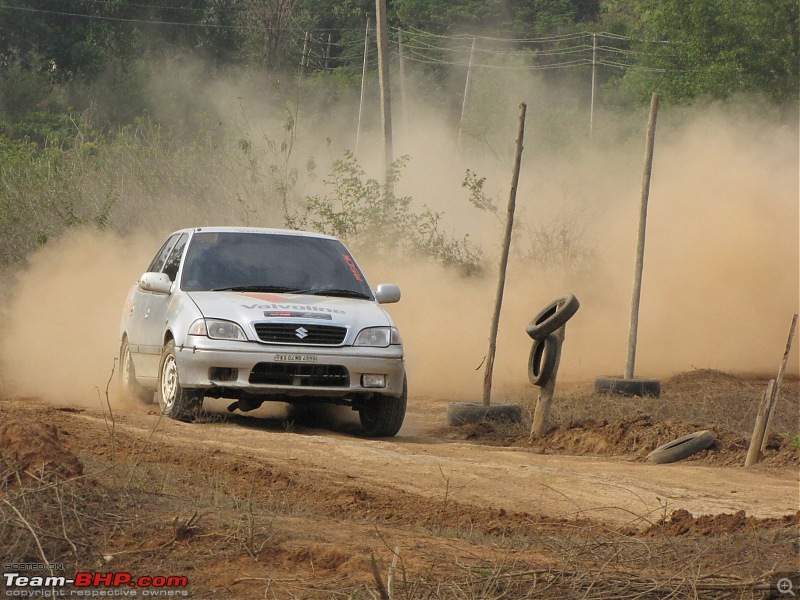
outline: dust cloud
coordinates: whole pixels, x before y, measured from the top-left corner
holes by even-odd
[[[800,264],[797,130],[759,118],[743,118],[741,112],[707,108],[682,117],[662,116],[657,137],[649,206],[636,367],[636,375],[662,377],[685,370],[708,368],[739,372],[776,373],[781,360],[792,315],[798,311]],[[593,147],[577,148],[568,155],[549,156],[538,149],[535,136],[526,144],[518,201],[518,214],[524,215],[528,224],[546,223],[567,211],[582,219],[581,237],[593,250],[593,258],[579,271],[568,265],[538,265],[512,258],[506,283],[494,379],[500,399],[527,384],[527,359],[531,342],[524,330],[529,320],[550,301],[567,293],[576,293],[583,306],[569,324],[559,372],[563,380],[584,381],[605,374],[621,374],[625,369],[640,196],[645,118],[640,138],[606,148],[596,139]],[[426,264],[381,269],[369,265],[370,278],[393,279],[403,287],[403,302],[390,308],[403,332],[414,389],[464,400],[477,400],[481,395],[483,370],[478,368],[486,354],[496,280],[494,272],[481,279],[465,279]],[[463,159],[460,170],[428,156],[416,172],[412,163],[407,178],[415,198],[432,198],[424,192],[430,182],[436,195],[447,194],[443,180],[451,179],[449,203],[455,194],[462,199],[461,209],[452,206],[450,223],[458,230],[472,233],[496,251],[503,232],[494,218],[464,206],[465,191],[456,189],[451,173],[463,173]],[[485,173],[507,191],[511,162]],[[794,347],[788,373],[798,375],[798,349]],[[525,244],[525,230],[516,229],[516,242]],[[498,260],[495,251],[487,264],[496,271]],[[508,191],[497,196],[504,207]]]
[[[4,368],[5,393],[41,397],[58,404],[97,406],[101,393],[104,401],[106,388],[119,351],[119,323],[126,294],[147,266],[147,262],[163,241],[143,234],[125,238],[109,232],[77,230],[44,247],[32,257],[27,268],[9,282],[9,302],[3,309],[5,325],[0,343],[0,362]],[[117,398],[116,377],[109,389],[110,398]]]
[[[497,101],[510,124],[505,146],[456,148],[453,123],[421,101],[408,109],[413,121],[399,125],[397,153],[411,156],[396,191],[412,196],[417,211],[424,205],[443,212],[442,229],[479,242],[488,256],[485,276],[468,278],[432,264],[357,256],[373,285],[388,281],[402,286],[403,300],[389,307],[405,340],[411,396],[439,396],[471,401],[480,398],[494,293],[502,226],[497,218],[470,205],[461,183],[467,168],[487,178],[487,190],[505,212],[510,176],[517,101],[528,98],[529,119],[518,199],[518,222],[502,312],[494,377],[496,401],[527,385],[527,360],[531,342],[524,326],[548,302],[567,293],[577,294],[582,306],[567,328],[560,375],[564,381],[584,381],[599,375],[622,373],[625,363],[646,120],[645,113],[631,135],[631,117],[602,113],[605,122],[592,139],[580,134],[555,147],[539,133],[544,121],[539,96],[517,98],[510,92]],[[704,107],[685,112],[663,108],[657,135],[648,224],[636,375],[661,377],[682,370],[709,368],[740,372],[774,373],[782,355],[792,314],[798,311],[799,268],[798,177],[798,132],[775,117],[748,109],[746,103],[735,108]],[[41,396],[56,402],[95,404],[109,377],[119,347],[119,320],[126,292],[146,266],[168,230],[143,233],[132,222],[129,236],[76,230],[41,249],[7,286],[0,354],[4,393]],[[314,159],[319,166],[317,179],[299,179],[298,195],[318,192],[331,157],[353,144],[354,105],[348,103],[325,113],[317,123],[310,105],[299,113],[295,161]],[[264,132],[286,114],[279,104],[241,119],[242,111],[256,111],[224,85],[208,85],[221,119],[236,120],[254,144],[263,143]],[[566,223],[560,231],[590,251],[580,264],[523,260],[533,229]],[[370,175],[380,174],[382,151],[376,128],[363,138],[359,158]],[[194,208],[171,207],[168,229],[233,222],[210,223]],[[275,211],[263,210],[248,225],[276,226]],[[789,373],[799,373],[796,348]],[[348,123],[348,130],[335,129],[337,123]]]

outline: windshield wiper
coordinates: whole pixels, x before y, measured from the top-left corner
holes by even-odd
[[[362,292],[348,289],[338,288],[333,288],[327,289],[313,291],[313,294],[321,296],[328,296],[345,297],[361,299],[368,299],[372,301],[373,297]]]
[[[209,291],[225,291],[244,292],[248,291],[253,292],[267,292],[290,293],[306,293],[306,290],[291,287],[271,285],[246,285],[242,286],[235,286],[214,288]]]

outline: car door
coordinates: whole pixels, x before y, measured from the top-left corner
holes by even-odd
[[[130,293],[125,306],[125,322],[123,328],[123,333],[127,338],[132,358],[137,369],[137,375],[139,375],[140,351],[140,346],[146,343],[144,335],[147,312],[147,304],[151,293],[141,290],[137,284]],[[156,254],[145,272],[160,271],[179,237],[177,233],[167,239]]]
[[[142,377],[151,378],[157,378],[160,359],[163,347],[163,340],[167,325],[167,313],[170,305],[175,299],[177,288],[175,283],[189,236],[188,233],[183,233],[177,239],[171,248],[169,253],[158,271],[166,274],[173,283],[171,292],[167,294],[147,293],[147,301],[146,310],[143,321],[143,340],[140,346],[141,357],[138,374]]]

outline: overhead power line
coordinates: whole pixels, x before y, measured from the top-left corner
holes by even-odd
[[[137,19],[99,15],[90,15],[83,13],[77,13],[37,9],[26,7],[19,7],[4,5],[0,5],[0,9],[65,16],[109,21],[139,23],[161,25],[194,27],[216,29],[243,29],[242,27],[234,25],[226,25],[203,23],[197,23],[166,21]]]

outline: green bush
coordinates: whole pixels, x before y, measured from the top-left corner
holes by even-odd
[[[483,261],[482,249],[470,241],[468,236],[456,238],[442,231],[440,224],[442,214],[424,206],[421,211],[414,211],[411,197],[394,194],[402,170],[409,158],[403,157],[395,161],[388,170],[385,185],[381,185],[375,178],[368,178],[352,153],[347,150],[343,157],[333,161],[330,173],[323,181],[331,193],[308,197],[302,210],[286,215],[285,226],[294,229],[311,229],[339,237],[361,254],[385,257],[423,257],[431,259],[445,266],[458,268],[465,275],[479,274]]]

